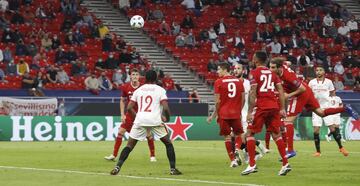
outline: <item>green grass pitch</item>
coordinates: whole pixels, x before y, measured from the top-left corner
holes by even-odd
[[[121,176],[110,176],[109,173],[116,163],[105,161],[103,157],[110,154],[113,146],[113,142],[0,142],[0,186],[60,186],[64,185],[75,186],[97,186],[142,185],[146,186],[153,185],[159,186],[198,185],[272,185],[276,186],[317,185],[347,185],[360,185],[360,142],[355,141],[344,143],[350,154],[347,158],[339,153],[335,142],[321,142],[323,155],[319,158],[311,157],[314,150],[313,141],[294,142],[299,156],[289,160],[294,170],[285,177],[277,176],[280,166],[277,150],[273,142],[271,145],[272,152],[268,154],[257,163],[260,172],[247,176],[240,176],[240,172],[246,167],[229,168],[229,161],[222,141],[191,141],[185,142],[175,141],[175,147],[177,158],[177,166],[184,174],[180,176],[169,176],[168,163],[165,152],[165,148],[160,142],[156,142],[157,163],[149,163],[148,147],[146,142],[140,142],[132,153],[120,172]]]

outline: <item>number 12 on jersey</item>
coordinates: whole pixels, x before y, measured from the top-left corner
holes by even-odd
[[[144,98],[146,99],[142,98],[145,96],[141,96],[140,99],[140,103],[139,112],[151,112],[151,109],[150,109],[153,99],[150,95],[149,95]],[[145,105],[145,109],[143,111],[142,108],[143,110],[143,105]]]

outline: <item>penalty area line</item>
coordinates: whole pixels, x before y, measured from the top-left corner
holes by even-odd
[[[118,177],[122,177],[134,179],[145,179],[152,180],[171,181],[178,182],[199,183],[207,184],[222,185],[228,185],[249,186],[263,186],[261,185],[255,184],[239,183],[227,182],[223,182],[204,180],[200,180],[182,179],[176,178],[156,177],[137,176],[123,175],[118,175]],[[0,169],[13,169],[18,170],[39,171],[43,171],[57,173],[79,174],[86,175],[110,176],[112,175],[105,173],[90,172],[82,171],[71,170],[53,169],[35,168],[29,167],[25,167],[5,166],[0,166]]]

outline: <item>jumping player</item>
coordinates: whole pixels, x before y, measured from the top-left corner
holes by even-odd
[[[287,158],[290,158],[296,156],[293,146],[294,128],[293,124],[298,115],[301,113],[304,107],[309,110],[315,112],[318,116],[323,117],[347,111],[353,118],[358,119],[358,114],[353,110],[349,104],[348,104],[343,107],[321,109],[320,106],[313,93],[306,83],[304,83],[299,79],[297,78],[296,73],[289,68],[285,65],[282,65],[286,62],[284,58],[272,58],[270,65],[270,69],[278,75],[283,82],[285,92],[285,99],[288,99],[287,116],[285,120],[285,124],[287,136],[287,141],[288,149]]]
[[[143,140],[147,137],[148,131],[159,137],[164,144],[166,148],[167,156],[169,161],[170,167],[170,175],[178,175],[182,174],[176,167],[176,158],[174,148],[172,143],[169,137],[166,127],[163,123],[169,121],[170,117],[170,112],[169,107],[167,101],[166,90],[159,86],[155,84],[157,80],[157,73],[152,70],[147,71],[145,76],[146,80],[146,84],[138,88],[133,94],[128,105],[127,111],[135,118],[134,125],[131,130],[129,136],[130,136],[128,142],[126,146],[122,151],[118,162],[114,169],[111,171],[111,175],[116,175],[119,173],[122,166],[133,149],[139,140]],[[136,113],[135,110],[137,104],[139,107]]]
[[[316,68],[316,73],[317,77],[309,82],[309,86],[313,92],[315,97],[319,103],[321,108],[331,107],[330,97],[335,96],[335,89],[333,84],[330,79],[325,78],[325,70],[321,65]],[[344,156],[348,156],[348,153],[341,143],[341,135],[337,129],[336,131],[336,123],[340,123],[340,121],[336,121],[336,118],[339,118],[339,114],[327,116],[323,118],[312,112],[312,120],[314,131],[314,139],[316,150],[316,152],[312,155],[316,157],[321,157],[320,144],[320,128],[323,123],[323,119],[325,124],[329,129],[337,143],[340,151]]]
[[[136,89],[137,89],[142,85],[139,81],[139,77],[140,75],[137,69],[133,69],[131,72],[130,77],[130,82],[123,85],[121,98],[120,99],[120,108],[122,125],[119,128],[118,134],[115,141],[113,152],[111,155],[104,157],[105,159],[110,161],[114,161],[118,153],[120,147],[122,143],[123,135],[124,137],[125,131],[129,133],[133,125],[134,119],[134,118],[130,113],[126,112],[125,113],[126,107],[126,102],[130,101],[131,97]],[[148,144],[150,152],[150,161],[152,162],[156,162],[155,153],[154,139],[153,139],[152,135],[148,134],[147,139]],[[137,105],[135,105],[135,110],[137,109]]]
[[[230,167],[235,167],[239,166],[239,162],[241,163],[239,155],[240,148],[242,143],[241,134],[243,133],[243,129],[241,123],[241,110],[243,106],[244,102],[244,88],[242,82],[237,78],[231,75],[230,74],[230,65],[227,63],[221,63],[218,67],[218,74],[220,78],[216,80],[214,84],[215,94],[215,110],[212,115],[207,118],[209,124],[217,115],[218,117],[217,121],[220,127],[220,135],[224,137],[226,150],[231,161]],[[235,155],[233,152],[231,138],[231,132],[233,132],[235,136]]]
[[[249,123],[246,135],[248,154],[249,152],[249,166],[240,174],[245,175],[258,172],[255,160],[255,134],[261,132],[264,124],[265,124],[267,131],[271,131],[272,137],[275,141],[282,159],[282,166],[279,172],[279,175],[283,176],[290,172],[291,168],[287,160],[285,146],[280,133],[281,117],[286,117],[285,106],[285,102],[283,89],[280,80],[276,74],[272,72],[266,67],[267,63],[267,54],[262,51],[257,51],[253,57],[253,62],[256,68],[250,72],[250,78],[251,88],[249,98],[249,105],[247,117],[247,122]],[[279,91],[279,98],[276,97],[275,90]],[[278,102],[280,98],[280,109]]]

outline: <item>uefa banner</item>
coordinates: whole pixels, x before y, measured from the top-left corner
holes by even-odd
[[[120,117],[108,116],[33,116],[0,116],[0,141],[104,141],[111,141],[115,139],[120,124]],[[223,138],[218,135],[219,131],[218,125],[214,122],[210,124],[206,124],[206,117],[202,116],[175,116],[166,124],[169,131],[171,140],[219,140]],[[346,140],[360,140],[360,122],[352,120],[348,118],[343,118],[341,126],[341,131]],[[313,136],[311,117],[301,117],[296,124],[295,139],[300,140],[311,140]],[[321,136],[323,139],[327,132],[327,127],[321,127]],[[256,138],[263,139],[264,134],[260,133]]]
[[[58,102],[56,98],[42,99],[19,99],[7,97],[0,97],[0,109],[1,115],[20,116],[54,116],[57,109]]]

